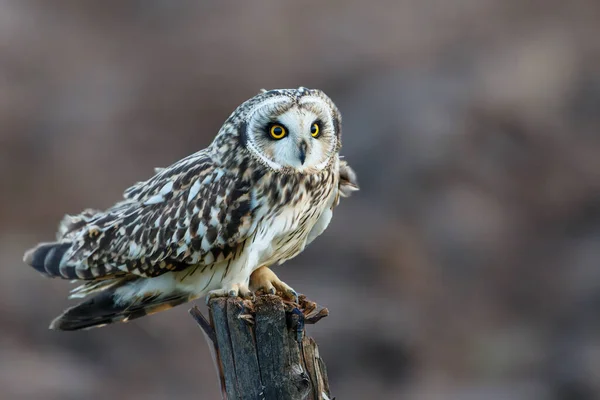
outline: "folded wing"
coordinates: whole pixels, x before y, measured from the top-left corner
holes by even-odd
[[[70,279],[99,279],[132,274],[145,277],[158,276],[168,271],[181,270],[196,264],[211,264],[232,257],[251,232],[253,225],[253,217],[251,184],[216,164],[206,150],[182,160],[170,167],[161,170],[148,181],[138,183],[127,190],[122,201],[104,212],[87,210],[79,216],[66,218],[59,230],[59,241],[52,243],[44,243],[26,253],[24,261],[46,275]]]

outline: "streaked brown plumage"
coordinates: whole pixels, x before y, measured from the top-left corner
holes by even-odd
[[[300,88],[264,92],[241,104],[227,120],[210,146],[177,162],[168,168],[158,169],[153,177],[126,190],[123,200],[105,211],[87,210],[74,217],[68,216],[61,222],[56,242],[43,243],[26,253],[24,261],[50,277],[83,280],[84,284],[72,291],[72,297],[93,296],[86,301],[68,310],[55,320],[51,327],[58,329],[81,329],[135,318],[203,296],[237,295],[250,296],[249,277],[259,267],[281,263],[297,255],[326,228],[340,195],[346,196],[357,187],[355,174],[347,164],[338,158],[341,145],[341,121],[338,110],[328,97],[320,91]],[[284,136],[276,140],[268,134],[273,124]]]

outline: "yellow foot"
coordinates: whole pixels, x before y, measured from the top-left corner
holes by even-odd
[[[261,292],[267,294],[276,294],[278,291],[283,297],[298,303],[298,295],[295,290],[280,280],[272,270],[265,266],[262,266],[255,270],[250,277],[250,288],[253,293],[257,293]]]
[[[250,291],[247,284],[231,284],[223,287],[219,289],[213,290],[208,293],[206,297],[206,303],[208,304],[211,299],[217,297],[240,297],[244,299],[253,299],[254,295],[252,291]]]

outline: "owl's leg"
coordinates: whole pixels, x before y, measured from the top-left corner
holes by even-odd
[[[262,292],[269,294],[276,294],[277,292],[281,292],[283,296],[281,296],[291,300],[297,303],[298,301],[298,295],[295,290],[279,279],[275,273],[271,269],[266,266],[261,266],[253,272],[250,278],[250,288],[253,293]]]
[[[244,283],[245,284],[232,284],[224,286],[220,289],[212,290],[207,294],[206,299],[207,304],[212,298],[219,297],[240,297],[246,299],[253,299],[254,295],[252,291],[249,290],[248,285]]]

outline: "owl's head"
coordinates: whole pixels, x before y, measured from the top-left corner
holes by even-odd
[[[314,173],[326,168],[341,148],[341,117],[337,108],[329,98],[320,90],[312,90],[301,87],[297,89],[285,89],[264,91],[241,105],[230,117],[230,121],[235,123],[239,142],[255,158],[270,169],[285,172]]]

